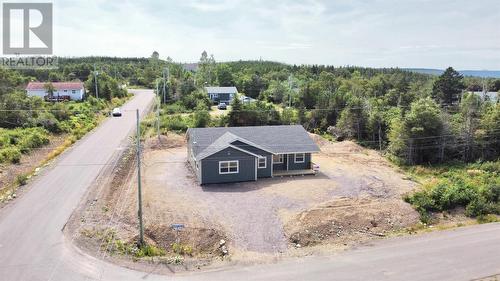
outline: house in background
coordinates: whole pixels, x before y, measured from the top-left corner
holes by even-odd
[[[200,184],[224,183],[250,181],[255,181],[259,178],[266,178],[280,176],[314,174],[311,154],[321,151],[301,125],[284,125],[279,126],[229,127],[203,128],[191,128],[187,130],[188,153],[188,161],[192,167]]]
[[[496,92],[477,91],[472,91],[474,92],[470,92],[480,97],[482,101],[490,101],[493,103],[497,103],[498,101],[498,93]]]
[[[53,87],[54,85],[55,90],[52,97],[49,97],[49,93],[45,90],[45,86],[46,82],[29,82],[26,88],[27,96],[37,96],[43,98],[47,100],[82,100],[85,94],[84,84],[81,82],[52,82]]]
[[[205,89],[209,97],[212,101],[212,102],[217,104],[219,103],[223,103],[230,104],[231,102],[238,92],[236,87],[205,87]]]

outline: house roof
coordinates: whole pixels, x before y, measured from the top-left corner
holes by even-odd
[[[209,94],[214,93],[218,94],[223,93],[234,94],[238,93],[237,88],[235,87],[205,87],[205,89]]]
[[[319,152],[319,148],[301,125],[282,125],[278,126],[262,126],[240,127],[193,128],[188,129],[189,140],[193,149],[193,156],[198,160],[202,159],[230,146],[234,142],[239,140],[247,144],[269,152],[275,154],[290,153]]]
[[[84,88],[84,84],[81,82],[52,82],[52,84],[56,90],[80,90]],[[26,85],[26,90],[44,90],[44,85],[48,82],[29,82],[27,86]]]

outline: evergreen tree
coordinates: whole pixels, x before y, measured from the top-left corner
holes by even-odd
[[[442,105],[448,105],[455,104],[459,100],[459,96],[465,87],[463,80],[463,76],[451,67],[448,67],[442,75],[438,77],[434,84],[432,94],[433,98]]]

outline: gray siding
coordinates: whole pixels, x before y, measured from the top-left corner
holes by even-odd
[[[286,153],[283,157],[283,163],[273,163],[273,169],[276,170],[286,170],[287,168],[287,158]]]
[[[247,144],[240,141],[236,141],[231,144],[234,145],[250,152],[258,155],[265,156],[267,160],[266,167],[267,168],[258,168],[258,178],[272,177],[272,173],[271,162],[272,154],[263,150],[260,149],[253,146],[247,145]]]
[[[218,103],[222,102],[229,103],[231,102],[231,98],[229,93],[217,93],[217,97],[213,97],[212,100],[214,102]],[[210,98],[210,93],[209,96]]]
[[[310,153],[305,153],[305,159],[304,163],[295,163],[295,155],[293,154],[289,154],[288,157],[289,160],[288,167],[289,170],[299,170],[310,169],[311,155]]]
[[[220,183],[224,183],[246,181],[251,181],[255,180],[256,157],[233,148],[229,147],[208,157],[202,160],[201,161],[201,168],[202,172],[201,179],[201,184]],[[239,160],[239,172],[234,174],[219,174],[219,161],[229,161],[232,160]]]

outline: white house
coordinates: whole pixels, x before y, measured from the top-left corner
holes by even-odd
[[[26,86],[26,91],[28,96],[37,96],[43,98],[47,100],[82,100],[84,96],[85,92],[84,85],[82,82],[52,82],[53,87],[54,85],[55,90],[52,97],[49,97],[47,92],[44,87],[45,82],[31,82]]]

